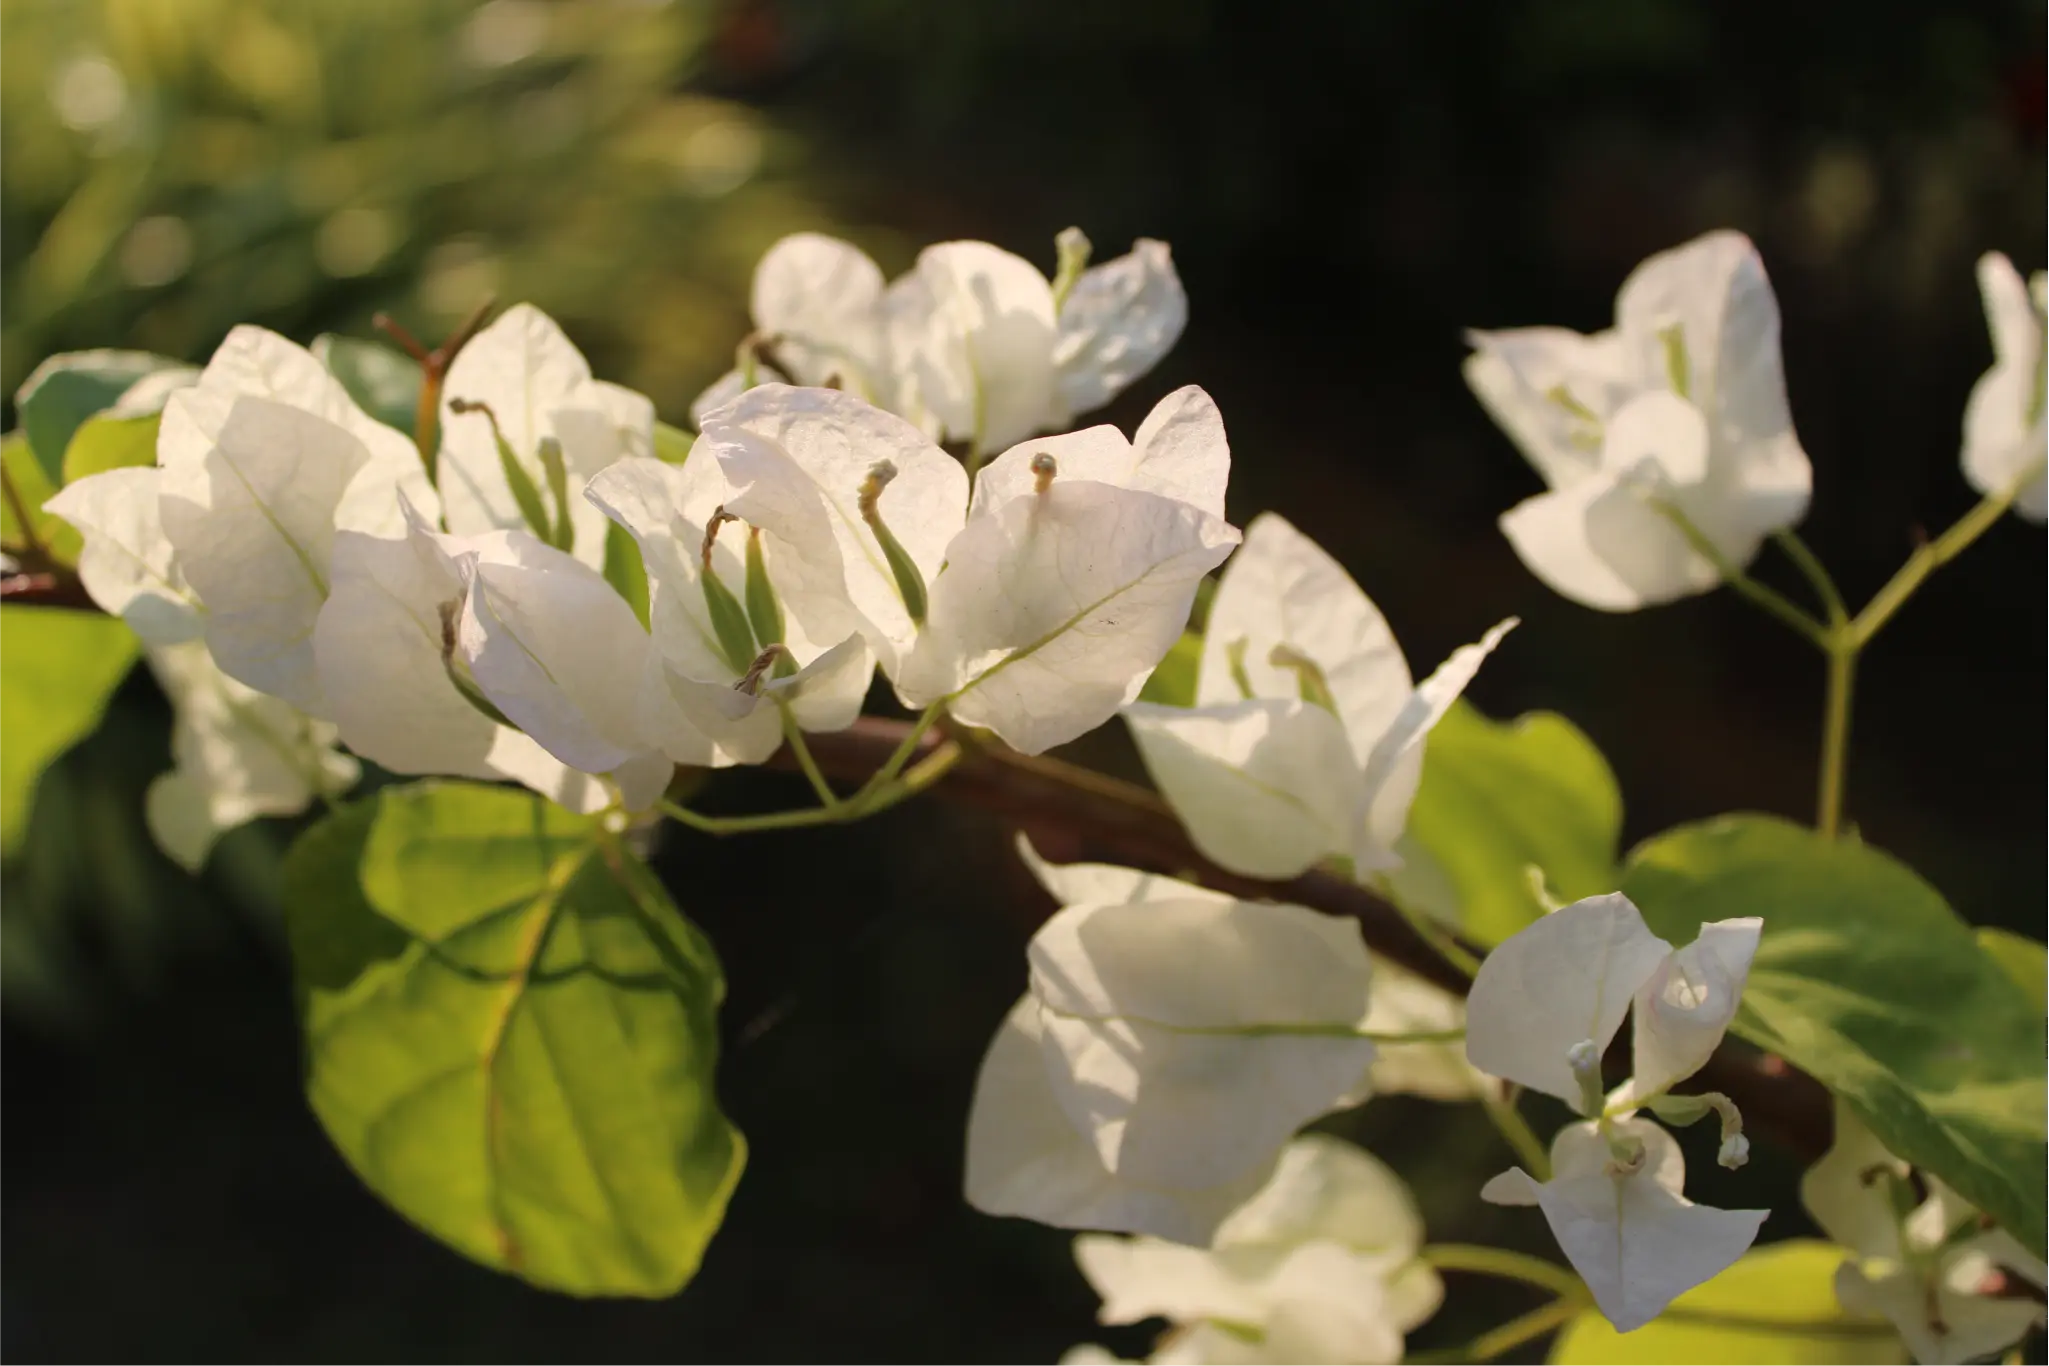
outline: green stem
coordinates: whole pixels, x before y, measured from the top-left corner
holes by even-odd
[[[828,811],[837,811],[843,802],[830,786],[812,755],[801,728],[797,723],[787,703],[777,698],[784,734],[801,770],[820,800],[822,807]]]
[[[1491,1080],[1479,1084],[1478,1097],[1488,1118],[1529,1172],[1539,1181],[1548,1181],[1552,1175],[1548,1150],[1522,1115],[1512,1099],[1497,1092]]]
[[[2010,508],[2023,487],[2042,474],[2046,457],[2038,457],[2002,490],[1987,496],[1938,538],[1919,547],[1894,576],[1850,623],[1849,630],[1855,647],[1861,648],[1880,630],[1935,570],[1963,552]]]
[[[1845,604],[1831,577],[1819,560],[1795,532],[1787,529],[1773,533],[1773,539],[1808,581],[1822,602],[1829,622],[1832,626],[1841,627],[1849,618]]]
[[[1442,1030],[1402,1031],[1383,1031],[1359,1030],[1351,1031],[1351,1037],[1362,1038],[1382,1045],[1438,1045],[1462,1042],[1467,1035],[1464,1028]]]
[[[1829,649],[1827,628],[1775,590],[1752,578],[1725,557],[1718,548],[1674,505],[1654,498],[1650,504],[1669,520],[1694,550],[1710,563],[1728,586],[1823,650]]]
[[[1828,657],[1828,675],[1817,805],[1817,831],[1825,838],[1834,839],[1840,829],[1853,690],[1858,647],[1853,635],[1843,627],[1832,633]]]
[[[700,832],[721,836],[725,835],[807,827],[837,823],[849,819],[847,802],[833,809],[818,807],[748,816],[722,817],[709,816],[691,810],[667,799],[660,799],[656,805],[662,814]]]
[[[1583,1294],[1557,1299],[1475,1338],[1463,1346],[1441,1351],[1412,1354],[1406,1360],[1414,1363],[1468,1363],[1489,1361],[1559,1328],[1589,1305],[1590,1301]]]
[[[1547,1260],[1515,1251],[1487,1246],[1459,1244],[1428,1244],[1417,1254],[1421,1261],[1441,1271],[1469,1272],[1520,1281],[1563,1298],[1585,1298],[1587,1291],[1581,1279],[1569,1269]]]
[[[903,739],[885,762],[869,779],[851,801],[858,802],[870,798],[885,785],[894,781],[931,727],[940,717],[944,703],[936,702],[926,708],[914,721]]]

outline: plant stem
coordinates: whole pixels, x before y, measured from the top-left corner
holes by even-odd
[[[1855,670],[1858,644],[1846,628],[1838,628],[1831,634],[1817,805],[1817,830],[1825,840],[1837,837],[1841,821]]]
[[[1434,951],[1469,981],[1478,974],[1480,960],[1456,941],[1449,932],[1422,912],[1414,909],[1399,898],[1389,897],[1388,901],[1421,939],[1425,941]]]
[[[1442,1351],[1412,1354],[1405,1359],[1413,1363],[1465,1363],[1489,1361],[1522,1345],[1557,1329],[1588,1306],[1589,1301],[1583,1294],[1559,1298],[1475,1338],[1463,1346]]]
[[[849,818],[846,804],[834,809],[816,807],[746,816],[722,817],[708,816],[662,798],[655,805],[662,814],[700,832],[718,836],[814,826],[837,823]]]
[[[1520,1281],[1563,1298],[1586,1298],[1586,1288],[1579,1276],[1567,1268],[1547,1260],[1511,1250],[1487,1246],[1446,1243],[1425,1245],[1418,1254],[1420,1260],[1441,1271],[1467,1272]]]
[[[1829,649],[1827,628],[1778,592],[1752,578],[1730,561],[1675,505],[1659,500],[1650,503],[1675,526],[1693,549],[1710,563],[1728,586],[1823,650]]]
[[[819,798],[823,809],[836,812],[843,802],[832,789],[817,764],[809,748],[801,728],[795,720],[787,703],[778,700],[777,705],[780,713],[785,738],[804,775]]]
[[[1984,498],[1938,538],[1919,547],[1895,575],[1858,614],[1849,628],[1855,646],[1860,648],[1874,636],[1937,568],[1960,554],[1996,522],[2011,507],[2022,488],[2043,472],[2046,457],[2038,457],[2004,488]]]
[[[1504,1140],[1532,1175],[1539,1181],[1548,1181],[1552,1175],[1548,1150],[1536,1135],[1511,1098],[1498,1092],[1490,1080],[1479,1083],[1477,1094],[1484,1111]]]
[[[1465,1028],[1445,1029],[1447,1030],[1389,1031],[1351,1030],[1351,1037],[1361,1038],[1383,1045],[1438,1045],[1462,1042],[1466,1036]]]
[[[1843,600],[1831,577],[1819,560],[1795,532],[1788,529],[1773,533],[1773,539],[1806,578],[1822,602],[1829,624],[1839,627],[1848,621],[1849,616]]]

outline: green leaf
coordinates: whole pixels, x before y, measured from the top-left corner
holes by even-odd
[[[1554,1343],[1549,1359],[1556,1366],[1591,1366],[1678,1363],[1758,1363],[1763,1366],[1831,1366],[1836,1363],[1897,1363],[1909,1360],[1897,1335],[1886,1321],[1849,1317],[1838,1307],[1832,1280],[1847,1251],[1819,1240],[1793,1240],[1755,1249],[1719,1275],[1680,1296],[1660,1319],[1627,1335],[1619,1334],[1598,1311],[1587,1310],[1568,1323]]]
[[[653,450],[656,457],[665,462],[680,465],[685,463],[695,440],[692,434],[658,420],[654,425]]]
[[[409,436],[414,430],[423,375],[419,363],[397,349],[377,342],[324,333],[313,341],[310,352],[325,365],[356,403],[375,419]]]
[[[649,586],[640,550],[632,535],[616,524],[608,521],[606,534],[604,576],[632,608],[644,629],[649,626],[650,618]]]
[[[78,426],[62,458],[62,481],[67,485],[85,477],[117,468],[154,466],[156,459],[156,448],[161,418],[161,413],[123,418],[101,416],[88,419]]]
[[[2000,928],[1982,927],[1975,931],[1979,946],[2011,980],[2020,986],[2039,1013],[2049,1009],[2049,961],[2043,943]]]
[[[13,854],[25,833],[39,779],[56,758],[96,728],[113,693],[133,663],[139,645],[133,633],[120,619],[87,612],[12,604],[0,609],[0,639],[4,639],[5,668],[0,670],[0,852]]]
[[[1456,910],[1455,926],[1477,942],[1494,945],[1543,915],[1546,908],[1532,884],[1529,868],[1540,868],[1548,891],[1564,902],[1614,890],[1623,805],[1616,779],[1600,752],[1578,727],[1556,713],[1530,713],[1510,722],[1493,721],[1462,700],[1452,707],[1428,738],[1423,776],[1406,824],[1409,840],[1424,852],[1448,884],[1447,900]]]
[[[60,481],[66,452],[76,430],[85,420],[114,404],[137,380],[162,369],[179,368],[177,361],[143,352],[96,350],[53,355],[36,368],[17,392],[16,403],[22,429],[48,482]]]
[[[1691,941],[1702,922],[1749,914],[1763,917],[1762,937],[1733,1032],[1805,1070],[1843,1098],[1892,1153],[1944,1180],[2041,1256],[2045,1233],[2044,1024],[2041,1012],[1987,955],[1938,893],[1903,864],[1855,840],[1826,841],[1805,828],[1766,816],[1730,816],[1665,832],[1632,852],[1621,885],[1657,933],[1676,944]]]
[[[712,950],[641,863],[596,823],[514,789],[425,781],[349,807],[307,832],[288,856],[284,876],[287,922],[305,1019],[309,1101],[351,1168],[406,1217],[469,1257],[547,1288],[585,1295],[668,1296],[691,1279],[741,1172],[745,1143],[718,1108],[712,1085],[723,978]]]
[[[33,557],[38,548],[57,566],[74,566],[83,543],[81,534],[66,521],[43,511],[43,504],[57,491],[22,433],[14,432],[0,439],[0,472],[4,472],[5,485],[0,494],[0,549]],[[27,512],[26,528],[20,513]]]
[[[1181,707],[1193,707],[1195,703],[1204,636],[1193,630],[1185,630],[1148,678],[1140,693],[1141,701]]]

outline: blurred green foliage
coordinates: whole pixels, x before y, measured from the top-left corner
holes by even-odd
[[[373,311],[385,308],[431,342],[486,296],[535,302],[562,321],[608,376],[651,394],[664,413],[680,416],[701,383],[722,370],[746,327],[744,289],[753,261],[773,238],[824,216],[790,175],[803,154],[749,109],[688,90],[719,11],[706,3],[565,0],[9,0],[0,56],[0,264],[8,305],[0,346],[0,382],[10,392],[44,355],[115,341],[198,362],[234,323],[260,322],[304,342],[325,329],[363,334]]]

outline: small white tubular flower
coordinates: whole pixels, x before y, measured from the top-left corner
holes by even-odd
[[[1039,430],[1056,408],[1055,345],[1057,330],[1051,284],[1029,261],[984,242],[953,241],[924,248],[912,273],[892,286],[888,303],[894,363],[948,438],[978,443],[983,449],[1007,446]]]
[[[781,543],[755,545],[756,530],[743,524],[712,526],[737,498],[718,461],[704,456],[677,466],[650,459],[622,460],[593,478],[586,496],[636,538],[649,580],[652,647],[640,685],[637,710],[641,735],[675,761],[711,767],[764,761],[782,742],[779,703],[805,731],[841,730],[857,717],[873,672],[873,657],[859,635],[848,635],[828,648],[808,631],[806,614],[784,589],[795,578]],[[772,596],[774,608],[752,595],[762,614],[749,613],[750,585]],[[757,550],[757,571],[751,575],[745,561]],[[764,653],[778,647],[783,653],[763,664]],[[714,616],[713,602],[725,609],[723,619]]]
[[[1210,1249],[1198,1249],[1147,1237],[1084,1236],[1076,1240],[1075,1259],[1104,1302],[1098,1318],[1107,1325],[1163,1317],[1182,1329],[1165,1341],[1153,1361],[1271,1361],[1392,1362],[1400,1360],[1404,1334],[1436,1312],[1443,1290],[1433,1270],[1413,1260],[1422,1240],[1422,1222],[1401,1180],[1367,1153],[1327,1136],[1307,1135],[1289,1144],[1268,1183],[1220,1226]]]
[[[187,580],[207,610],[205,636],[215,662],[229,675],[318,717],[328,712],[310,644],[313,627],[329,588],[329,560],[342,498],[370,457],[363,443],[343,427],[300,408],[265,398],[237,397],[208,435],[193,419],[193,409],[213,400],[203,387],[176,393],[167,408],[159,447],[163,462],[159,484],[161,524]]]
[[[524,530],[569,550],[580,562],[599,570],[604,564],[606,520],[581,494],[590,477],[620,458],[651,455],[654,411],[649,399],[619,386],[594,380],[587,360],[551,318],[530,304],[510,308],[464,346],[449,368],[442,391],[440,478],[449,532],[464,536],[496,530]],[[533,513],[524,509],[499,447],[501,437],[547,525],[535,525]],[[558,442],[565,480],[559,498],[542,447],[548,441]]]
[[[45,502],[45,510],[65,519],[79,530],[84,540],[77,567],[82,585],[101,610],[123,618],[147,646],[167,646],[198,637],[205,628],[199,606],[177,563],[175,550],[163,530],[159,498],[161,471],[153,467],[113,469],[74,481]]]
[[[1780,366],[1778,308],[1755,248],[1743,235],[1723,230],[1650,258],[1634,271],[1618,293],[1615,328],[1588,338],[1552,327],[1468,334],[1476,350],[1464,369],[1469,385],[1551,488],[1503,516],[1502,528],[1527,566],[1559,593],[1601,610],[1630,610],[1709,590],[1720,580],[1716,569],[1652,503],[1661,500],[1677,508],[1732,564],[1747,564],[1766,535],[1797,523],[1807,507],[1812,473],[1791,424]]]
[[[1374,1046],[1356,1033],[1366,1011],[1370,968],[1356,925],[1300,908],[1205,898],[1065,908],[1036,933],[1029,950],[1031,993],[1043,1016],[1048,1067],[1069,1122],[1090,1138],[1105,1168],[1131,1180],[1186,1189],[1221,1185],[1265,1167],[1298,1127],[1332,1108],[1363,1072]]]
[[[333,550],[331,591],[313,629],[312,650],[340,737],[353,751],[396,773],[516,780],[573,811],[596,810],[611,800],[600,782],[563,764],[523,733],[493,720],[459,692],[449,672],[466,584],[464,564],[478,560],[516,564],[542,547],[522,534],[496,532],[477,537],[454,537],[435,532],[414,512],[402,540],[339,532]]]
[[[1157,404],[1130,440],[1108,423],[1065,435],[1034,438],[1017,444],[987,464],[977,477],[974,496],[979,506],[1034,492],[1040,479],[1033,462],[1043,455],[1053,458],[1058,480],[1091,481],[1158,495],[1191,505],[1211,517],[1223,519],[1230,467],[1229,445],[1219,410],[1205,390],[1191,385],[1173,392]]]
[[[753,389],[705,419],[697,458],[714,458],[733,491],[726,510],[764,532],[772,556],[776,589],[786,608],[822,640],[860,632],[892,678],[919,631],[918,594],[935,580],[966,514],[969,487],[962,467],[910,424],[845,392],[770,384]],[[921,582],[908,596],[881,538],[885,527]]]
[[[1185,502],[1108,484],[1051,477],[1043,491],[982,504],[947,549],[945,571],[932,587],[929,619],[915,655],[897,680],[899,695],[914,707],[947,697],[952,714],[966,724],[986,727],[1023,753],[1036,754],[1093,730],[1129,702],[1181,632],[1201,578],[1225,558],[1240,537],[1235,528]]]
[[[1559,909],[1503,942],[1485,959],[1468,995],[1466,1052],[1471,1063],[1485,1073],[1543,1091],[1585,1112],[1584,1069],[1575,1070],[1574,1059],[1590,1062],[1598,1085],[1598,1060],[1618,1030],[1638,990],[1654,978],[1672,953],[1670,945],[1650,932],[1634,904],[1618,893],[1588,898]]]
[[[1598,1307],[1619,1332],[1627,1333],[1652,1321],[1674,1298],[1725,1270],[1749,1248],[1769,1211],[1726,1211],[1692,1204],[1683,1197],[1684,1161],[1676,1142],[1663,1128],[1644,1120],[1625,1117],[1600,1123],[1590,1121],[1561,1130],[1551,1147],[1552,1179],[1541,1183],[1518,1166],[1492,1179],[1481,1191],[1482,1198],[1501,1205],[1538,1205],[1569,1262],[1588,1285]],[[1610,1142],[1635,1148],[1634,1160],[1621,1161]]]
[[[198,871],[219,835],[259,816],[297,814],[318,796],[338,794],[353,785],[360,773],[356,760],[334,749],[335,727],[311,719],[286,703],[260,693],[220,672],[201,641],[192,640],[150,649],[147,661],[173,705],[172,770],[153,781],[145,799],[145,818],[153,838],[169,857],[190,871]]]
[[[2013,510],[2039,524],[2049,515],[2049,476],[2042,472],[2045,442],[2045,312],[2049,312],[2049,275],[2039,271],[2025,283],[2006,255],[1989,252],[1978,261],[1977,274],[1994,351],[1994,362],[1973,388],[1965,411],[1962,468],[1972,487],[1986,496],[2006,490],[2033,463],[2037,473],[2022,487]]]
[[[1055,406],[1047,425],[1061,427],[1076,416],[1102,407],[1157,364],[1177,342],[1188,320],[1188,302],[1167,243],[1141,237],[1127,255],[1084,270],[1059,305],[1053,359],[1056,373]]]
[[[338,528],[384,536],[403,535],[405,522],[400,496],[432,520],[442,507],[411,438],[373,419],[354,403],[338,380],[309,351],[266,329],[242,324],[231,331],[190,388],[177,388],[164,402],[164,418],[159,440],[159,464],[168,470],[199,461],[214,444],[238,397],[268,398],[339,426],[362,444],[367,456],[336,508],[333,519]],[[157,394],[138,385],[128,393],[145,405],[156,402]]]
[[[1835,1292],[1845,1311],[1882,1315],[1895,1325],[1916,1361],[1927,1363],[1968,1360],[1989,1355],[2017,1340],[2043,1318],[2040,1301],[1989,1295],[2004,1270],[2041,1286],[2044,1266],[2001,1230],[1978,1232],[1978,1212],[1942,1183],[1928,1178],[1926,1199],[1917,1198],[1908,1164],[1890,1154],[1840,1098],[1836,1100],[1833,1145],[1801,1178],[1801,1200],[1826,1234],[1854,1254],[1836,1271]]]
[[[1149,770],[1205,855],[1247,876],[1290,878],[1326,857],[1349,857],[1362,872],[1399,866],[1395,849],[1420,777],[1423,741],[1513,621],[1500,623],[1476,646],[1463,647],[1419,687],[1380,612],[1334,559],[1276,514],[1256,517],[1222,577],[1206,629],[1195,709],[1135,703],[1123,709]]]

